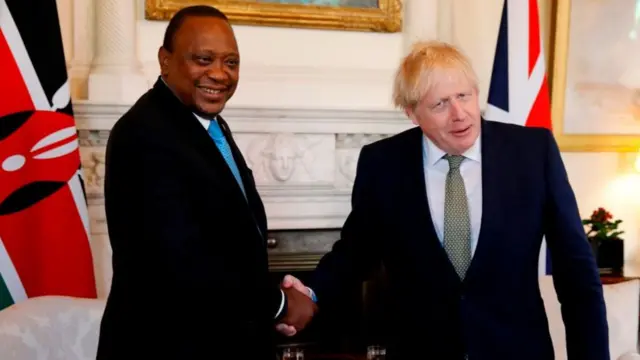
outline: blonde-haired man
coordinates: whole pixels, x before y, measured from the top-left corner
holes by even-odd
[[[453,46],[438,42],[419,42],[401,63],[394,85],[394,101],[418,127],[363,147],[353,190],[352,211],[342,229],[341,238],[319,263],[311,286],[321,312],[339,303],[346,289],[363,281],[380,262],[384,263],[393,300],[388,310],[393,319],[387,335],[388,357],[395,360],[421,358],[456,360],[552,360],[554,356],[547,320],[538,284],[538,261],[542,238],[546,237],[552,260],[555,285],[563,308],[569,360],[609,360],[608,328],[600,279],[579,215],[576,202],[556,142],[548,130],[482,120],[478,97],[478,82],[469,60]],[[297,279],[289,277],[286,285],[305,290]]]

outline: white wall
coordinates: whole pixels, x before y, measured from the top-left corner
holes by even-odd
[[[403,55],[403,33],[375,33],[306,29],[295,29],[233,25],[241,53],[241,80],[238,91],[228,104],[240,106],[291,107],[344,109],[391,109],[391,82],[397,66]],[[439,4],[450,2],[451,13],[440,10],[443,16],[451,16],[451,20],[439,18],[440,37],[458,44],[472,57],[480,78],[480,87],[484,104],[489,85],[495,42],[502,4],[502,0],[484,0],[480,2],[470,2],[466,0],[434,0]],[[144,20],[144,0],[138,0],[137,17],[138,56],[149,81],[153,81],[157,75],[157,53],[167,22]],[[541,1],[541,11],[549,11],[545,1]]]
[[[389,34],[241,26],[234,26],[241,51],[242,61],[240,87],[228,106],[283,108],[386,110],[391,109],[391,79],[406,46],[406,33]],[[615,217],[623,219],[626,243],[625,256],[628,261],[639,259],[640,252],[640,201],[632,196],[633,187],[640,188],[640,183],[631,181],[619,170],[619,155],[615,153],[563,153],[570,180],[576,193],[582,217],[587,217],[596,207],[603,206],[612,211]],[[405,0],[421,2],[411,4],[438,10],[438,23],[430,27],[444,40],[450,40],[459,45],[470,55],[479,74],[482,99],[486,98],[502,4],[502,0]],[[81,69],[91,57],[93,29],[69,30],[73,26],[67,22],[75,20],[76,24],[86,22],[86,5],[75,0],[58,0],[62,21],[66,53],[78,61]],[[151,22],[143,19],[143,0],[136,1],[137,56],[149,85],[157,75],[156,54],[167,22]],[[545,40],[549,38],[550,0],[539,0]],[[79,97],[87,93],[81,82],[80,90],[74,91]],[[135,95],[120,100],[125,103],[134,102]],[[425,14],[424,19],[432,19],[434,14]],[[550,53],[547,40],[545,54]],[[97,266],[108,267],[108,263]]]
[[[230,106],[242,106],[312,108],[391,109],[391,94],[389,85],[402,51],[402,34],[347,32],[325,30],[243,26],[236,25],[234,28],[241,54],[241,79],[238,90],[229,103]],[[150,21],[144,20],[143,1],[139,0],[138,19],[138,53],[146,74],[152,80],[157,76],[157,50],[160,45],[167,22]]]

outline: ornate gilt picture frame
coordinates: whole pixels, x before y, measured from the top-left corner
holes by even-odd
[[[255,0],[145,0],[145,19],[150,20],[168,20],[182,7],[199,4],[206,4],[214,6],[225,13],[233,24],[288,27],[380,32],[397,32],[402,30],[402,0],[377,0],[377,7],[368,7],[312,5],[306,4],[302,1],[298,4],[284,4]]]
[[[640,148],[640,61],[640,54],[634,34],[640,38],[640,26],[634,25],[634,13],[633,2],[590,0],[575,1],[558,1],[555,6],[555,33],[552,49],[551,103],[554,134],[562,151],[571,152],[637,152]]]

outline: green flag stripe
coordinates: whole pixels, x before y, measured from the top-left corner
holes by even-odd
[[[13,304],[14,302],[2,276],[0,274],[0,311],[5,308]]]

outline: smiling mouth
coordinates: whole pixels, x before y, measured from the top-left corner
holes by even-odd
[[[201,87],[198,89],[200,89],[205,92],[205,93],[214,95],[218,94],[222,94],[222,93],[226,92],[226,88],[225,90],[221,89],[214,89]]]
[[[200,95],[204,101],[214,103],[219,103],[226,100],[227,96],[228,90],[227,88],[221,89],[217,89],[202,87],[198,87],[198,90],[200,90]]]
[[[464,135],[471,129],[471,125],[461,130],[452,131],[452,134],[456,136]]]

